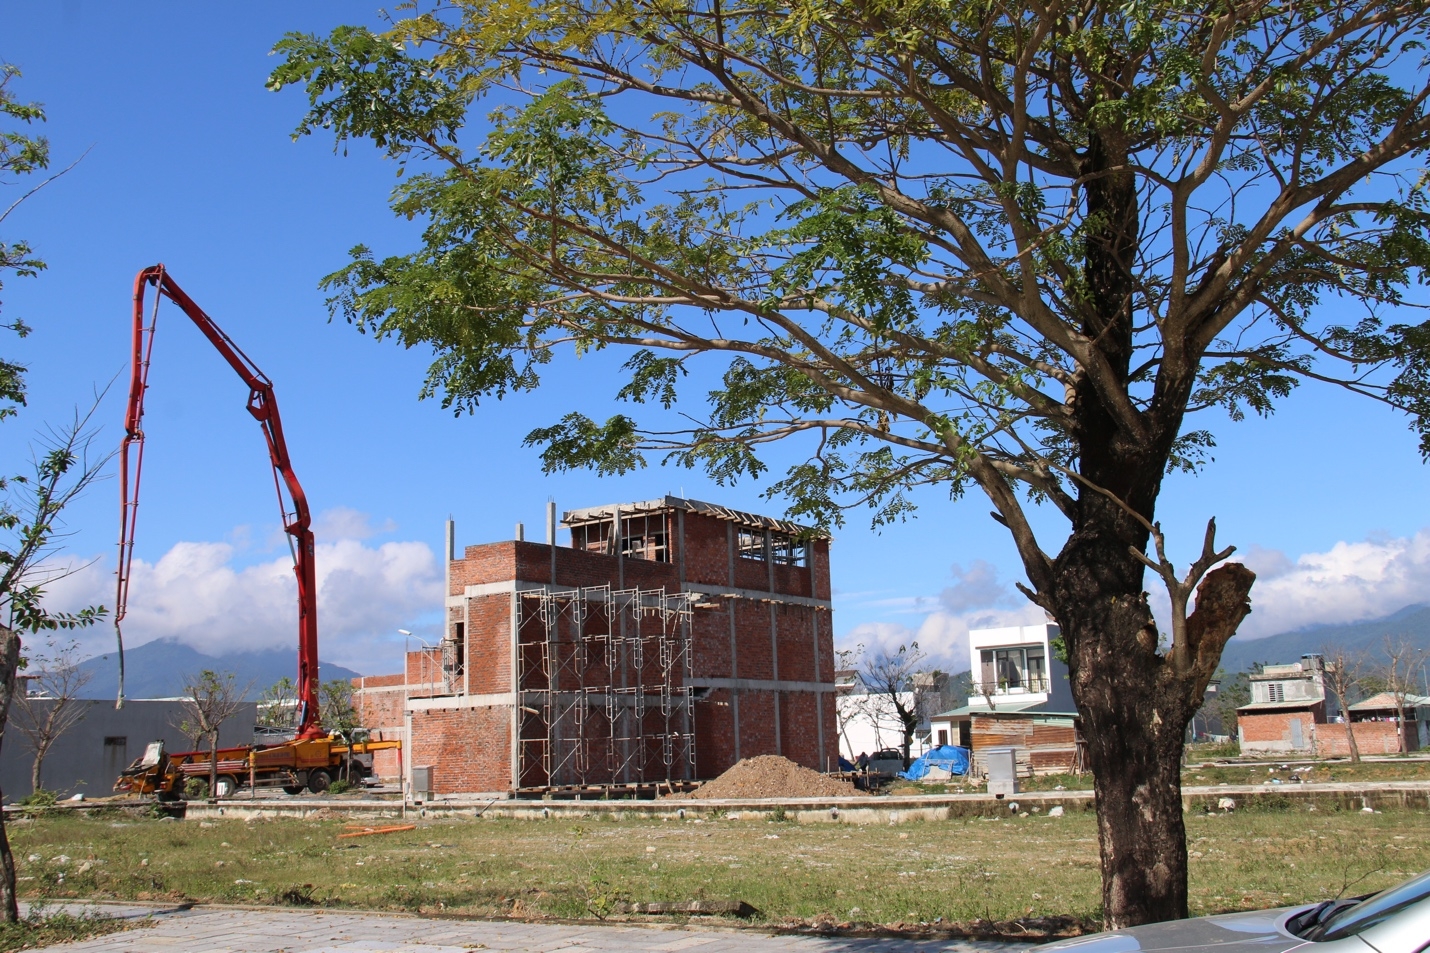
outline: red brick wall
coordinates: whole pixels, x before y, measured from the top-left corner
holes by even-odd
[[[814,620],[817,610],[810,606],[775,606],[775,617],[777,632],[779,678],[783,680],[796,681],[818,681],[818,672],[815,665],[816,648],[815,643]]]
[[[1399,752],[1399,738],[1396,724],[1391,722],[1354,722],[1351,726],[1354,732],[1358,750],[1361,755],[1395,754]],[[1349,755],[1349,743],[1346,736],[1345,724],[1327,724],[1316,725],[1315,752],[1318,757],[1343,757]]]
[[[373,740],[404,740],[404,718],[405,692],[402,686],[403,679],[401,675],[358,677],[351,680],[354,687],[353,702],[359,724],[371,731]],[[379,778],[391,779],[401,775],[400,750],[392,749],[372,753],[374,772]]]
[[[1244,750],[1254,751],[1259,747],[1266,751],[1285,750],[1310,751],[1314,744],[1314,732],[1316,724],[1324,721],[1323,704],[1319,703],[1309,711],[1252,713],[1240,714],[1238,720],[1240,739]],[[1301,748],[1292,749],[1292,730],[1290,726],[1293,719],[1301,722]]]
[[[729,600],[735,613],[736,627],[736,646],[735,671],[721,674],[736,678],[767,680],[775,678],[773,647],[771,642],[770,613],[769,605],[746,599]]]
[[[729,555],[729,522],[703,514],[685,512],[684,517],[684,570],[686,580],[696,584],[730,586]]]
[[[735,734],[733,722],[732,693],[724,689],[714,689],[694,702],[694,710],[696,745],[696,776],[700,778],[712,778],[722,773],[736,762]]]
[[[482,694],[508,692],[512,690],[511,665],[511,596],[507,592],[467,599],[467,619],[466,676],[470,694]]]
[[[748,758],[769,754],[781,754],[780,750],[776,743],[775,702],[776,693],[765,691],[740,691],[739,708],[741,758]],[[711,769],[702,763],[701,770],[708,778],[715,775],[705,773]]]
[[[428,765],[434,768],[433,792],[443,794],[508,791],[511,787],[510,766],[510,707],[494,707],[419,711],[412,712],[411,764],[415,767]]]

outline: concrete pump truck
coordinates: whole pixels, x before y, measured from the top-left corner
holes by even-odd
[[[316,588],[313,535],[308,501],[291,465],[272,382],[213,320],[177,284],[161,264],[141,270],[135,279],[130,386],[120,458],[121,522],[114,621],[119,648],[119,691],[116,708],[124,701],[123,641],[120,625],[126,613],[136,529],[145,436],[141,424],[160,299],[168,298],[192,321],[249,388],[248,411],[259,423],[265,438],[277,488],[284,529],[289,538],[297,581],[298,607],[298,653],[296,726],[293,739],[275,744],[253,744],[210,751],[166,752],[162,742],[156,742],[118,778],[114,790],[134,794],[153,794],[166,801],[181,796],[189,778],[214,779],[209,795],[223,798],[244,787],[275,787],[293,795],[305,790],[322,794],[339,774],[362,775],[370,771],[372,752],[401,747],[398,741],[369,742],[361,729],[344,738],[324,731],[320,717]],[[153,308],[146,325],[145,290],[155,288]]]

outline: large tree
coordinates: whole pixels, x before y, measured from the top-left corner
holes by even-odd
[[[704,358],[720,378],[677,414],[652,408],[600,422],[576,412],[530,436],[552,470],[576,466],[619,474],[643,463],[643,451],[705,469],[721,480],[760,474],[765,445],[804,436],[809,455],[772,484],[794,515],[826,524],[866,502],[885,521],[912,508],[911,490],[981,491],[1010,532],[1027,577],[1026,595],[1060,622],[1096,782],[1105,920],[1110,927],[1187,915],[1187,869],[1179,773],[1184,731],[1225,646],[1248,611],[1253,574],[1218,549],[1210,521],[1200,556],[1184,572],[1168,559],[1156,508],[1168,471],[1197,468],[1215,442],[1195,415],[1267,413],[1302,381],[1315,380],[1409,412],[1429,451],[1426,325],[1407,317],[1406,289],[1423,278],[1429,250],[1422,163],[1430,132],[1423,48],[1430,12],[1422,1],[1084,0],[1073,4],[931,0],[475,0],[441,3],[378,32],[343,26],[325,37],[289,34],[270,86],[304,85],[312,107],[298,131],[369,140],[414,172],[395,192],[394,210],[426,224],[420,249],[392,258],[355,248],[354,261],[329,278],[334,309],[364,330],[437,354],[423,392],[470,411],[480,399],[534,388],[560,349],[622,348],[627,353],[619,397],[670,409],[690,367]],[[1149,566],[1170,596],[1170,632],[1155,623],[1145,590]],[[1037,532],[1029,508],[1060,513],[1067,530]]]

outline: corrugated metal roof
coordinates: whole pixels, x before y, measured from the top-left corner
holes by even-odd
[[[965,717],[974,714],[1063,715],[1070,717],[1078,717],[1076,713],[1066,712],[1052,712],[1043,708],[1048,702],[1031,701],[1019,703],[999,703],[995,709],[984,705],[969,705],[931,716],[931,718]]]
[[[604,505],[563,512],[562,523],[569,526],[613,519],[618,509],[623,517],[673,509],[679,509],[711,516],[751,527],[772,529],[794,536],[811,536],[819,538],[831,538],[827,532],[788,521],[737,510],[701,501],[667,496],[652,500]]]
[[[1396,706],[1395,694],[1388,692],[1382,692],[1362,701],[1348,706],[1351,710],[1356,711],[1389,709],[1393,710]],[[1404,693],[1404,701],[1405,707],[1416,707],[1424,705],[1430,705],[1430,697],[1409,693]]]

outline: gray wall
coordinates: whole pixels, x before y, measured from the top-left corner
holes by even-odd
[[[1050,656],[1048,660],[1049,700],[1044,707],[1047,711],[1070,713],[1077,712],[1070,686],[1070,674],[1067,665],[1055,656]]]
[[[139,757],[150,742],[163,739],[169,752],[190,750],[193,743],[171,724],[183,720],[182,703],[170,700],[126,700],[124,708],[116,711],[113,701],[77,701],[88,708],[85,717],[52,745],[42,767],[42,785],[65,796],[83,792],[88,797],[111,796],[113,785],[122,769]],[[0,790],[6,803],[28,796],[34,755],[24,732],[13,721],[17,713],[12,705],[9,725],[0,744]],[[257,705],[248,703],[220,728],[220,747],[252,743]],[[37,709],[46,703],[36,702]]]

